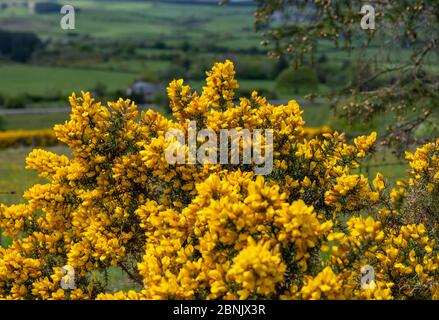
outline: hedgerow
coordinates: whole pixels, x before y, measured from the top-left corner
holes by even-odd
[[[43,130],[28,130],[30,131],[22,130],[17,130],[0,132],[0,149],[15,147],[28,146],[51,146],[55,145],[59,143],[54,133],[51,129],[47,129]]]

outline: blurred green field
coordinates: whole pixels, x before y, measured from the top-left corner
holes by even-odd
[[[61,124],[65,122],[69,117],[69,113],[45,113],[43,114],[23,114],[11,115],[3,116],[5,123],[5,130],[36,130],[52,128],[56,124]]]
[[[262,38],[254,29],[254,7],[250,6],[211,5],[166,3],[158,1],[112,1],[76,0],[73,5],[77,9],[75,30],[62,30],[59,25],[61,15],[56,13],[40,14],[31,14],[27,8],[14,6],[0,11],[0,29],[19,31],[32,31],[48,43],[47,47],[33,57],[29,64],[0,64],[0,95],[15,96],[26,93],[44,96],[50,93],[68,94],[73,91],[88,90],[99,84],[104,84],[107,91],[125,90],[133,81],[145,75],[160,76],[160,81],[165,82],[190,70],[198,80],[208,65],[218,60],[229,58],[236,61],[237,70],[246,64],[247,71],[253,69],[255,65],[269,68],[275,64],[274,60],[268,59],[260,42]],[[288,94],[280,93],[275,90],[275,76],[258,80],[237,73],[238,78],[249,78],[241,81],[241,89],[263,89],[275,91],[280,99],[293,98]],[[322,41],[320,44],[327,59],[335,66],[357,58],[342,50],[336,48],[329,41]],[[382,63],[390,63],[407,57],[407,50],[397,50],[384,53],[379,51],[379,45],[373,45],[367,53],[382,56]],[[320,95],[328,93],[330,83],[320,84],[317,91]],[[201,81],[192,80],[198,90],[202,85]],[[58,3],[71,4],[68,0],[57,0]],[[186,67],[184,59],[189,59],[192,65]],[[186,44],[190,51],[186,52],[181,48]],[[163,47],[156,47],[158,41]]]
[[[31,14],[28,8],[21,6],[13,6],[0,11],[0,29],[15,31],[33,32],[49,44],[45,50],[33,58],[30,64],[13,64],[0,61],[0,96],[17,96],[21,94],[35,94],[43,96],[50,93],[68,94],[74,91],[90,89],[98,83],[105,85],[108,91],[125,90],[133,81],[145,74],[157,74],[169,69],[168,73],[172,74],[161,80],[167,81],[174,76],[172,64],[179,47],[184,43],[188,44],[192,50],[207,44],[238,49],[259,47],[260,37],[253,31],[253,8],[209,5],[164,3],[158,2],[77,0],[73,4],[76,9],[76,30],[62,30],[59,25],[62,15],[57,13]],[[166,48],[156,51],[153,47],[158,40],[166,44]],[[125,49],[132,50],[131,43],[136,43],[135,52],[120,52]],[[72,4],[70,1],[52,1],[64,4]],[[139,42],[143,42],[148,48],[138,47]],[[73,45],[69,46],[70,41],[74,41]],[[175,70],[177,78],[179,70]],[[199,70],[202,75],[204,70]]]
[[[227,49],[227,56],[232,59],[245,60],[249,59],[237,51],[242,49],[262,51],[250,55],[253,62],[261,59],[260,64],[272,64],[273,60],[267,60],[260,43],[262,36],[254,31],[254,7],[250,6],[237,7],[228,5],[224,6],[210,5],[165,3],[158,1],[112,1],[78,0],[73,3],[77,9],[75,30],[62,30],[59,25],[61,15],[56,13],[44,14],[31,14],[26,7],[13,7],[0,11],[0,29],[19,31],[31,31],[51,43],[44,53],[36,57],[31,63],[46,66],[40,67],[26,65],[0,66],[0,94],[9,95],[19,94],[23,92],[44,94],[53,91],[68,92],[89,88],[95,85],[98,81],[106,85],[108,90],[118,89],[123,91],[131,81],[146,73],[157,74],[169,69],[169,73],[176,76],[182,70],[172,70],[177,58],[173,55],[181,53],[180,47],[186,42],[192,52],[202,47],[206,51],[206,46],[212,45]],[[320,45],[327,59],[335,65],[360,58],[338,48],[328,41],[321,41]],[[380,57],[381,63],[388,64],[408,58],[409,51],[400,48],[390,52],[381,52],[377,43],[373,44],[366,54]],[[133,52],[121,53],[113,52],[126,48],[130,51],[130,41],[142,42],[147,48],[137,47]],[[217,58],[204,52],[197,53],[195,57],[191,51],[192,58],[196,60],[208,57],[210,62]],[[327,93],[328,89],[325,85],[321,85],[318,90],[321,95]],[[158,40],[167,46],[159,49],[153,47]],[[270,80],[271,84],[263,83],[263,88],[274,87],[274,80]],[[54,1],[55,3],[72,4],[66,0]],[[57,43],[55,52],[50,52],[52,44]],[[102,47],[100,41],[105,41],[109,47]],[[82,45],[87,39],[95,42]],[[71,41],[76,41],[73,47],[67,44]],[[106,73],[100,69],[113,72]],[[64,68],[53,68],[60,65]]]
[[[258,38],[254,36],[253,25],[253,7],[240,7],[207,5],[164,3],[157,2],[119,1],[91,1],[77,0],[73,4],[79,11],[76,16],[76,23],[77,27],[74,33],[80,35],[91,35],[98,38],[116,38],[151,37],[164,36],[178,43],[185,39],[217,38],[219,30],[223,37],[239,39],[244,34],[250,34],[255,41],[247,44],[251,46],[257,46],[259,42]],[[43,37],[64,37],[66,32],[59,27],[60,14],[45,14],[31,15],[26,7],[13,7],[0,12],[0,28],[18,30],[33,30]],[[72,4],[71,1],[53,1],[63,4]]]
[[[0,65],[0,94],[10,95],[23,94],[36,94],[41,95],[57,93],[68,95],[72,92],[77,91],[91,89],[98,83],[103,83],[111,90],[128,87],[131,82],[136,78],[135,74],[87,69],[74,69],[66,68],[34,66],[18,64],[10,64],[6,65]]]

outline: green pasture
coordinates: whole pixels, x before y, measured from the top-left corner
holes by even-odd
[[[59,113],[28,114],[30,113],[25,114],[3,115],[2,117],[5,123],[5,130],[36,130],[52,128],[56,124],[61,124],[65,122],[69,118],[69,114],[61,112]]]
[[[142,38],[146,39],[166,38],[179,43],[182,39],[197,40],[204,38],[217,38],[218,34],[235,38],[244,38],[248,37],[254,40],[249,46],[257,46],[259,42],[258,38],[254,37],[253,24],[253,8],[248,7],[215,6],[207,5],[163,3],[157,2],[119,1],[90,1],[76,0],[73,5],[79,10],[76,15],[76,28],[72,33],[80,35],[88,35],[98,38]],[[18,7],[14,7],[0,11],[0,28],[25,31],[34,31],[44,38],[52,37],[61,38],[71,31],[62,30],[59,26],[61,14],[30,14],[26,8]],[[73,4],[68,1],[56,1],[65,4]]]
[[[89,90],[94,87],[97,83],[102,83],[110,90],[114,90],[122,88],[127,88],[137,76],[131,73],[127,73],[95,70],[86,68],[82,69],[75,69],[55,67],[35,66],[20,64],[5,64],[0,66],[0,94],[8,96],[23,94],[36,94],[41,95],[50,94],[55,92],[67,95],[74,91]]]

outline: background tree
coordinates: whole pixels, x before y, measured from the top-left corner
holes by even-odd
[[[18,62],[24,62],[28,61],[31,57],[33,53],[38,47],[42,45],[41,41],[34,33],[28,32],[13,32],[0,30],[0,58],[5,57]]]
[[[364,121],[385,115],[389,120],[384,142],[398,146],[397,150],[401,151],[409,145],[422,139],[438,136],[438,128],[435,124],[438,120],[439,88],[438,49],[439,31],[439,2],[434,0],[402,0],[398,1],[384,0],[371,1],[351,0],[256,0],[255,28],[262,33],[264,38],[262,44],[270,49],[270,55],[275,58],[288,57],[291,63],[297,67],[303,64],[316,63],[316,56],[333,44],[339,51],[340,55],[348,52],[351,66],[352,75],[346,85],[331,94],[338,115],[346,118],[350,121]],[[360,21],[366,15],[359,12],[366,3],[375,9],[375,29],[361,29]]]
[[[4,118],[1,116],[0,117],[0,132],[5,130],[5,126],[6,122]]]
[[[319,83],[317,75],[314,69],[305,66],[298,69],[288,68],[281,72],[276,79],[276,86],[278,90],[296,93],[306,92],[307,93],[316,91]]]

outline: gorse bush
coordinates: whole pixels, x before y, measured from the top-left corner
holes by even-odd
[[[55,127],[57,138],[72,149],[72,158],[41,150],[33,150],[27,158],[27,168],[36,170],[49,182],[31,187],[24,195],[26,203],[0,208],[0,228],[14,240],[8,248],[0,248],[0,297],[10,299],[331,299],[439,299],[438,273],[439,255],[438,245],[439,139],[407,155],[411,168],[408,178],[392,189],[380,173],[372,182],[354,171],[372,149],[376,134],[358,137],[350,144],[338,132],[326,133],[312,139],[304,138],[304,124],[298,104],[291,100],[287,105],[273,106],[255,92],[250,97],[234,102],[234,92],[238,87],[232,62],[216,63],[207,74],[207,84],[199,95],[180,80],[174,80],[167,89],[175,120],[167,119],[153,110],[142,112],[140,119],[135,105],[127,99],[102,105],[86,93],[70,98],[72,112],[69,122]],[[268,176],[255,176],[252,164],[239,165],[187,164],[171,165],[165,161],[165,151],[171,142],[164,135],[171,129],[187,130],[189,120],[196,120],[200,127],[216,130],[224,129],[273,129],[274,169]],[[117,266],[142,287],[138,290],[114,292],[109,291],[107,271],[112,266]],[[74,269],[75,285],[74,289],[62,289],[62,282],[68,280],[61,269],[66,264]],[[362,269],[367,266],[374,269],[374,278],[364,286]]]

